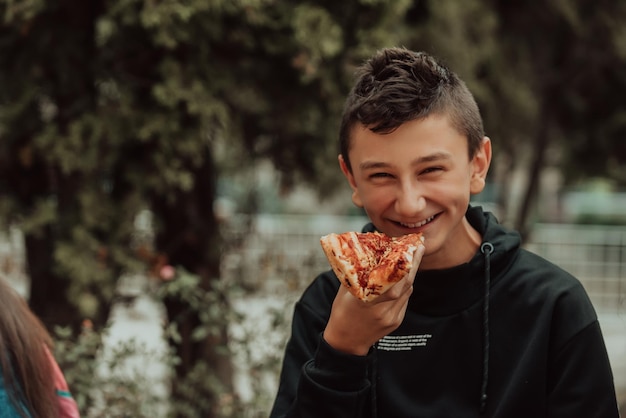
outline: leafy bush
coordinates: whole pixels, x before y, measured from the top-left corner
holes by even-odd
[[[160,350],[151,349],[135,338],[109,347],[106,342],[110,332],[110,325],[100,331],[94,330],[89,321],[84,321],[81,332],[75,336],[68,328],[55,329],[55,354],[66,376],[67,381],[84,417],[147,417],[154,418],[174,416],[179,417],[196,417],[198,408],[211,409],[219,418],[258,418],[268,416],[274,394],[273,385],[277,382],[283,345],[287,331],[284,301],[274,295],[266,299],[275,302],[263,310],[263,331],[259,330],[258,317],[248,319],[242,313],[249,304],[247,295],[235,285],[224,285],[211,291],[204,291],[198,286],[199,278],[178,268],[174,279],[162,283],[150,293],[157,304],[165,298],[176,298],[186,303],[190,310],[198,313],[202,323],[192,331],[193,338],[199,341],[220,330],[219,324],[226,320],[230,326],[229,344],[222,349],[231,355],[237,368],[239,388],[244,385],[249,396],[241,397],[237,391],[227,390],[207,363],[197,363],[183,381],[177,381],[177,390],[185,396],[174,401],[169,398],[169,377],[174,375],[173,368],[180,360],[172,349]],[[179,341],[178,323],[162,323],[163,340]],[[163,381],[156,381],[148,372],[149,365],[163,365],[167,373]],[[235,300],[241,303],[239,310],[224,301]],[[218,394],[214,398],[206,397],[207,393]]]

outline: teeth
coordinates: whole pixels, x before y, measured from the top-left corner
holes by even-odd
[[[420,222],[411,224],[403,223],[400,224],[402,225],[409,228],[417,228],[422,226],[428,223],[434,219],[434,216],[432,216]]]

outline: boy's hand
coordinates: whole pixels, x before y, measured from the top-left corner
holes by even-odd
[[[333,303],[330,317],[323,335],[326,342],[336,350],[355,355],[366,355],[371,347],[379,340],[397,328],[404,318],[409,298],[413,290],[413,283],[424,252],[424,246],[420,245],[414,256],[411,271],[381,296],[370,302],[364,302],[351,295],[344,285],[340,287]]]

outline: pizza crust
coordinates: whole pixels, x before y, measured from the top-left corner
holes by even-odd
[[[355,295],[361,291],[362,286],[359,279],[363,271],[369,271],[375,267],[375,256],[371,250],[366,246],[362,245],[358,238],[357,233],[352,232],[341,234],[330,234],[321,238],[321,244],[332,268],[335,272],[341,282]]]

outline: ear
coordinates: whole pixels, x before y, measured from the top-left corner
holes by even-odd
[[[481,145],[474,156],[471,162],[471,170],[472,170],[470,182],[470,193],[474,195],[483,191],[485,184],[487,173],[489,168],[492,155],[491,143],[489,137],[484,137]]]
[[[361,199],[359,195],[358,188],[352,172],[348,167],[341,153],[338,157],[338,159],[341,170],[348,181],[349,184],[353,191],[352,196],[352,200],[355,206],[362,208],[363,204]]]

